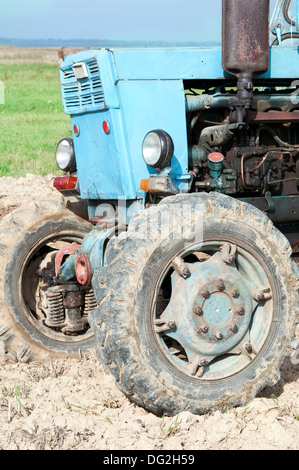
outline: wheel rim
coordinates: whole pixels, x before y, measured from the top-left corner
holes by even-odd
[[[180,253],[167,264],[156,286],[152,307],[152,328],[155,339],[164,358],[178,371],[190,377],[203,380],[218,380],[232,376],[247,367],[260,353],[268,337],[273,317],[273,305],[271,284],[266,270],[252,253],[238,245],[216,241],[208,241],[199,246],[192,246]],[[161,292],[165,291],[165,285],[168,292],[167,299],[161,300]]]
[[[45,267],[45,260],[49,259],[48,268],[49,276],[54,275],[54,261],[56,252],[63,246],[75,243],[81,243],[84,236],[85,235],[75,231],[67,231],[61,230],[60,232],[56,232],[55,236],[50,235],[39,240],[37,244],[29,251],[21,266],[18,290],[22,309],[27,321],[35,328],[41,336],[58,344],[72,344],[82,342],[94,335],[88,325],[84,331],[76,336],[67,336],[58,329],[47,326],[45,322],[46,318],[42,311],[37,305],[37,299],[46,286],[40,284],[40,278],[38,273],[42,267]]]

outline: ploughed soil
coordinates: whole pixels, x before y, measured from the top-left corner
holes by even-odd
[[[282,368],[281,381],[274,387],[266,389],[244,407],[228,409],[197,417],[185,411],[176,417],[158,417],[131,403],[117,388],[112,377],[105,372],[93,352],[87,355],[61,360],[49,360],[43,364],[33,363],[5,363],[0,365],[0,449],[67,450],[166,450],[214,450],[243,449],[292,450],[299,449],[299,365],[292,364],[290,358],[286,358]],[[0,178],[0,219],[17,207],[41,196],[47,198],[53,190],[51,186],[52,176],[44,178],[28,174],[26,178],[15,179],[7,177]]]

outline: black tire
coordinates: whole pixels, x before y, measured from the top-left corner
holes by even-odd
[[[280,378],[280,367],[289,350],[289,346],[295,334],[295,323],[298,318],[298,269],[291,259],[292,250],[286,238],[277,230],[266,216],[254,207],[220,194],[180,195],[164,199],[159,205],[146,210],[135,217],[126,233],[108,243],[106,257],[106,266],[93,277],[93,286],[99,307],[90,313],[89,321],[98,342],[97,353],[102,363],[115,378],[117,386],[134,402],[157,414],[173,415],[185,410],[198,414],[237,405],[244,405],[267,385],[274,385]],[[230,374],[221,376],[216,380],[197,377],[181,370],[168,356],[165,340],[154,329],[153,320],[156,314],[152,303],[158,299],[158,283],[172,259],[183,251],[190,241],[176,239],[167,235],[162,239],[147,232],[147,239],[135,239],[134,232],[136,227],[148,227],[151,220],[161,221],[158,235],[163,234],[165,221],[172,214],[169,234],[185,224],[183,208],[187,204],[192,206],[191,229],[199,217],[203,218],[203,242],[218,240],[221,246],[226,242],[235,243],[239,251],[239,266],[243,255],[255,261],[257,267],[270,282],[272,299],[264,302],[258,307],[267,320],[267,327],[262,328],[264,337],[259,351],[250,357],[250,362],[239,370],[232,368]],[[259,317],[255,315],[250,327],[257,322]],[[225,355],[220,357],[220,364],[228,359]],[[198,203],[202,208],[202,213],[196,210]],[[251,336],[257,335],[256,330],[250,330]],[[239,355],[237,361],[243,360],[243,355]]]
[[[60,332],[45,325],[42,319],[38,319],[35,308],[35,295],[38,283],[37,269],[44,258],[57,244],[77,242],[79,243],[92,228],[91,224],[75,214],[69,209],[70,205],[62,198],[58,197],[50,200],[34,202],[27,206],[15,210],[2,219],[0,226],[0,341],[6,359],[18,360],[22,362],[42,360],[49,357],[59,357],[76,354],[80,351],[88,351],[93,345],[94,338],[91,329],[81,336],[69,337]]]

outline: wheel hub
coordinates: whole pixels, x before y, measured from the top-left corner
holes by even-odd
[[[170,319],[175,327],[165,333],[180,343],[186,352],[189,362],[199,361],[207,363],[217,356],[225,354],[233,350],[242,340],[248,331],[253,311],[253,301],[251,293],[251,286],[237,269],[235,262],[235,256],[228,258],[223,251],[219,251],[203,263],[185,263],[190,272],[189,278],[185,279],[176,272],[171,275],[172,291],[170,302],[159,319],[169,324]]]

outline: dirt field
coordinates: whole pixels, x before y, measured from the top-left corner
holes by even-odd
[[[185,412],[173,418],[163,418],[157,417],[134,405],[117,389],[112,378],[104,372],[94,353],[77,359],[54,360],[43,364],[31,364],[7,363],[0,365],[0,449],[24,449],[45,450],[49,449],[104,450],[201,450],[208,449],[219,450],[238,449],[299,450],[299,365],[293,365],[288,357],[284,362],[281,380],[277,386],[265,390],[244,408],[230,409],[223,413],[219,411],[211,415],[195,416]],[[31,201],[34,195],[42,194],[45,198],[53,191],[51,187],[52,176],[44,178],[29,174],[26,178],[0,178],[0,218],[23,202]]]

